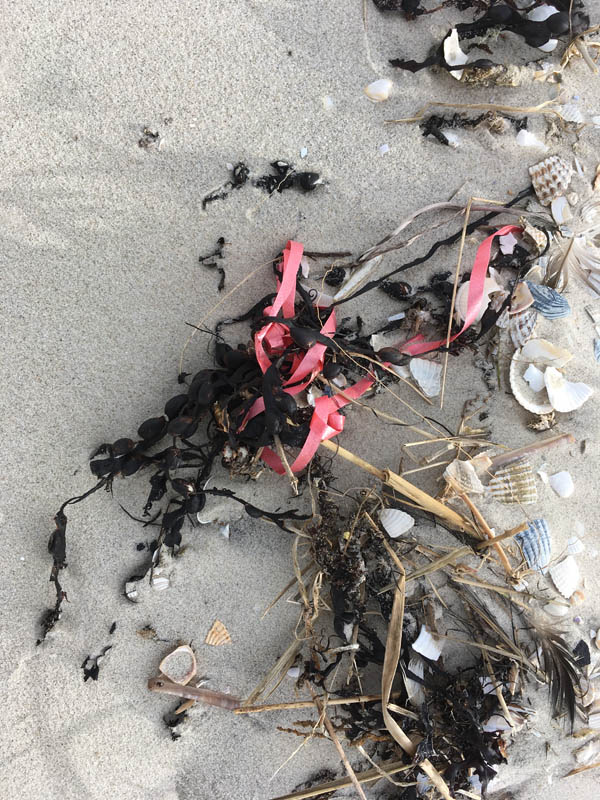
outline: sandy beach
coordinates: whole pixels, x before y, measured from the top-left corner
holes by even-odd
[[[527,80],[519,87],[468,88],[443,71],[402,72],[388,65],[390,57],[424,58],[455,22],[474,18],[451,8],[408,22],[401,14],[380,14],[369,0],[365,32],[362,1],[276,0],[158,3],[21,2],[4,8],[5,44],[0,63],[1,262],[0,325],[4,350],[0,394],[4,457],[0,480],[3,579],[0,585],[0,693],[3,712],[0,795],[21,800],[231,800],[264,800],[284,795],[323,769],[344,775],[337,752],[326,739],[301,740],[276,729],[308,715],[234,717],[216,708],[194,708],[180,741],[173,741],[161,718],[174,704],[146,689],[162,657],[181,640],[197,647],[199,672],[215,687],[245,697],[257,684],[291,641],[298,617],[298,605],[282,600],[264,617],[264,610],[293,577],[290,537],[274,527],[247,517],[232,521],[229,540],[213,524],[185,532],[186,555],[176,565],[168,592],[149,592],[135,605],[123,596],[124,581],[138,569],[151,532],[124,514],[119,504],[137,514],[145,501],[145,478],[115,481],[113,498],[102,490],[69,512],[68,568],[62,578],[69,597],[55,631],[38,647],[40,614],[54,601],[47,544],[56,508],[93,485],[87,461],[98,444],[134,434],[141,421],[158,413],[176,391],[179,360],[193,325],[241,313],[273,288],[272,260],[290,238],[312,250],[364,252],[415,210],[427,204],[474,196],[504,203],[529,185],[528,167],[545,156],[544,150],[517,146],[515,131],[460,130],[457,149],[422,136],[417,124],[385,124],[411,115],[429,101],[536,105],[557,95],[557,85]],[[556,432],[572,433],[576,443],[536,459],[552,472],[568,468],[576,487],[572,497],[562,500],[540,481],[540,506],[552,529],[554,554],[563,551],[577,521],[584,524],[586,551],[579,559],[586,600],[565,622],[572,642],[600,626],[597,501],[600,368],[593,358],[594,327],[583,307],[598,301],[574,278],[565,292],[574,313],[556,325],[544,320],[540,333],[576,354],[569,375],[594,387],[597,394],[579,411],[561,416]],[[548,712],[545,686],[526,690],[540,712],[513,744],[489,797],[592,800],[598,793],[598,770],[562,779],[575,765],[572,753],[578,743]],[[320,173],[325,184],[315,191],[266,194],[250,184],[202,209],[202,197],[230,179],[229,165],[243,160],[259,176],[278,158]],[[542,115],[529,116],[529,129],[548,145],[546,153],[578,158],[586,172],[573,178],[573,192],[589,193],[600,151],[598,127],[561,131]],[[412,434],[381,426],[365,408],[349,412],[342,444],[376,465],[399,468],[400,446]],[[491,439],[516,448],[531,440],[530,416],[516,404],[505,381],[489,404]],[[450,361],[443,414],[448,425],[456,426],[466,399],[487,392],[471,352]],[[307,498],[293,499],[286,479],[269,473],[250,486],[240,479],[238,489],[263,507],[306,508]],[[589,114],[599,113],[600,83],[580,58],[571,64],[561,91]],[[394,312],[394,301],[372,291],[346,307],[373,326]],[[402,277],[419,287],[435,272],[455,269],[457,250],[451,247]],[[208,362],[209,337],[198,333],[184,352],[183,369],[194,373]],[[218,274],[197,262],[225,237],[225,292],[218,293]],[[207,648],[203,639],[216,618],[225,622],[233,641],[227,647]],[[389,100],[373,105],[362,89],[380,76],[395,82]],[[84,682],[81,663],[111,644],[97,681]],[[363,485],[366,476],[336,460],[339,489]],[[509,507],[493,510],[490,522],[505,529],[520,522],[520,511]],[[369,800],[400,795],[382,780],[366,789]],[[441,234],[431,226],[414,247],[422,254]],[[508,35],[499,53],[534,52]],[[381,395],[377,407],[394,415],[401,408],[394,397]],[[384,257],[385,271],[406,261],[401,251]],[[418,485],[435,493],[437,476],[427,472]],[[273,698],[295,699],[290,678]],[[468,239],[463,263],[472,264],[477,242]],[[370,768],[357,752],[349,754],[355,768]],[[413,393],[409,398],[422,415],[429,408]],[[158,641],[138,635],[145,625],[155,629]],[[242,288],[216,308],[227,292],[248,277]],[[146,128],[159,137],[139,144]]]

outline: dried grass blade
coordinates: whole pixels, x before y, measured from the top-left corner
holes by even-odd
[[[242,705],[247,706],[254,705],[256,701],[263,693],[269,684],[274,680],[278,680],[276,686],[269,692],[272,693],[276,687],[281,681],[295,659],[303,644],[302,640],[294,640],[263,679],[252,692],[244,701]]]
[[[324,794],[333,792],[339,789],[347,788],[353,784],[349,778],[340,778],[317,785],[305,790],[298,791],[284,796],[279,796],[270,800],[306,800]],[[388,775],[392,775],[412,769],[412,765],[407,765],[400,761],[394,761],[384,762],[376,769],[372,769],[359,773],[355,773],[357,779],[359,783],[366,783],[382,779],[379,769],[383,769]]]

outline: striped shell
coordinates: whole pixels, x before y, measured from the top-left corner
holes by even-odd
[[[523,311],[510,315],[509,319],[508,328],[514,347],[521,347],[531,338],[537,321],[537,311],[532,308],[528,308]]]
[[[547,286],[539,285],[528,281],[526,282],[533,297],[533,308],[535,309],[546,318],[551,319],[555,319],[568,316],[571,312],[570,306],[565,297],[555,290]]]
[[[479,478],[473,464],[469,461],[463,461],[456,459],[447,466],[444,472],[444,477],[448,484],[454,489],[459,492],[466,493],[475,493],[480,494],[484,492],[484,487]]]
[[[549,571],[551,578],[560,594],[567,599],[571,597],[579,585],[580,581],[580,572],[576,561],[573,556],[569,555],[559,563],[551,567]]]
[[[550,561],[551,553],[551,544],[549,528],[545,519],[541,518],[532,520],[525,530],[517,534],[515,538],[519,544],[529,567],[544,573],[546,572]]]
[[[212,646],[219,646],[230,643],[232,642],[231,637],[224,624],[220,620],[216,620],[211,627],[205,639],[205,643]]]
[[[543,206],[549,206],[553,199],[566,193],[572,177],[573,171],[572,166],[560,156],[551,156],[528,169],[537,198]]]
[[[524,217],[519,217],[519,224],[523,229],[522,236],[526,244],[532,245],[532,248],[540,254],[548,247],[548,237],[545,232],[535,227]]]
[[[544,375],[546,387],[549,399],[554,409],[562,413],[566,413],[578,409],[590,398],[593,393],[593,389],[581,382],[573,382],[567,381],[561,373],[555,368],[550,366],[546,368]]]
[[[497,471],[488,485],[489,492],[495,500],[508,504],[514,503],[529,504],[537,502],[538,496],[535,479],[531,465],[527,460],[523,459]]]
[[[410,515],[399,509],[383,509],[379,515],[381,524],[391,538],[396,538],[402,535],[412,528],[415,524],[414,518]]]

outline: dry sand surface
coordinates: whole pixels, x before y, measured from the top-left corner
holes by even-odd
[[[4,6],[0,83],[3,111],[0,120],[3,357],[0,403],[4,447],[0,478],[2,547],[0,685],[2,716],[1,797],[28,800],[184,800],[277,797],[325,766],[343,772],[330,741],[312,741],[272,777],[301,742],[275,729],[296,717],[237,718],[215,709],[195,710],[183,739],[173,743],[160,718],[174,704],[147,691],[146,682],[169,647],[180,638],[198,644],[200,670],[218,688],[247,695],[291,640],[298,607],[282,601],[262,620],[263,609],[291,578],[290,539],[276,529],[247,519],[233,524],[229,542],[214,527],[186,534],[189,547],[168,592],[150,594],[136,606],[122,596],[123,582],[141,562],[135,545],[151,537],[102,491],[69,513],[68,598],[61,622],[43,646],[35,647],[41,610],[53,600],[46,543],[60,502],[91,487],[87,458],[98,443],[133,434],[141,420],[156,413],[176,390],[178,360],[192,323],[204,318],[218,301],[217,276],[197,263],[221,235],[227,238],[227,289],[257,271],[227,302],[227,315],[244,310],[273,287],[269,262],[290,237],[311,249],[364,251],[415,209],[453,196],[465,201],[471,194],[503,201],[529,184],[527,169],[542,153],[517,147],[513,131],[499,137],[466,130],[456,151],[422,137],[417,125],[384,126],[384,119],[407,116],[429,99],[533,105],[551,97],[557,88],[540,82],[513,89],[467,89],[443,72],[400,73],[386,63],[400,54],[421,59],[455,20],[473,18],[450,9],[409,24],[401,16],[381,16],[368,2],[368,54],[360,0],[220,0],[216,2],[22,2]],[[597,570],[598,410],[597,394],[581,411],[561,417],[560,429],[588,442],[584,455],[578,445],[548,454],[549,470],[570,469],[577,487],[572,498],[560,501],[540,482],[540,507],[552,526],[555,553],[563,548],[576,519],[585,523],[587,552],[580,560],[586,592],[580,635],[600,625]],[[518,740],[492,789],[511,788],[517,800],[576,798],[590,800],[598,794],[598,772],[561,780],[574,763],[564,728],[541,713]],[[202,211],[202,196],[228,179],[227,163],[243,159],[259,174],[277,157],[299,163],[303,146],[309,151],[301,166],[321,172],[326,185],[313,194],[266,195],[250,185]],[[592,353],[593,326],[582,309],[591,298],[573,282],[567,292],[574,314],[552,328],[554,338],[577,354],[571,374],[597,388],[600,371]],[[379,426],[366,411],[350,412],[343,443],[379,465],[397,466],[401,433]],[[466,398],[486,390],[468,350],[450,364],[444,419],[455,426]],[[516,447],[533,438],[505,383],[491,404],[491,437]],[[548,140],[551,153],[577,154],[588,171],[573,187],[584,194],[595,169],[599,131],[591,127]],[[599,81],[580,60],[569,71],[564,90],[590,112],[599,111]],[[251,487],[253,502],[290,507],[289,485],[272,476]],[[393,310],[392,302],[371,292],[350,309],[375,323]],[[371,105],[362,88],[377,77],[393,77],[394,93],[386,103]],[[112,642],[98,682],[82,682],[81,661]],[[215,617],[224,621],[235,640],[229,647],[207,648],[201,644]],[[138,479],[115,485],[115,500],[139,509],[146,484]],[[454,268],[454,249],[405,277],[417,285],[431,272]],[[186,353],[185,368],[193,372],[206,362],[208,338],[199,335]],[[491,522],[508,528],[520,514],[495,508]],[[342,485],[358,485],[365,477],[338,464]],[[146,149],[137,146],[145,125],[161,136]],[[165,642],[146,641],[135,632],[149,623]],[[543,139],[547,133],[544,118],[533,116],[529,127]],[[366,790],[370,798],[395,795],[381,783]],[[399,404],[385,396],[379,406],[397,414]],[[293,696],[292,680],[275,695],[282,700]],[[422,253],[438,234],[432,230],[417,246]],[[385,268],[402,263],[402,254],[391,254]],[[530,694],[544,708],[545,689]],[[471,263],[475,247],[470,243],[464,261]],[[369,767],[354,753],[356,768]],[[578,635],[569,616],[571,641]]]

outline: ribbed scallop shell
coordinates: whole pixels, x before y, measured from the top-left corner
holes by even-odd
[[[566,349],[555,345],[545,339],[539,338],[534,339],[530,339],[523,347],[521,351],[521,358],[529,363],[533,363],[539,367],[552,366],[558,368],[562,367],[568,363],[573,357],[572,353]]]
[[[484,492],[484,487],[479,478],[473,465],[470,461],[463,461],[456,459],[447,466],[444,472],[444,477],[448,484],[457,491],[465,493],[475,493],[479,494]]]
[[[572,166],[564,159],[558,156],[551,156],[528,169],[536,195],[542,205],[549,206],[553,199],[566,193],[572,177],[573,171]]]
[[[536,284],[528,281],[526,282],[533,297],[533,307],[546,318],[551,319],[555,319],[567,316],[572,312],[570,306],[565,297],[555,290],[547,286]]]
[[[529,567],[543,573],[546,572],[551,556],[551,544],[549,528],[545,519],[541,518],[532,520],[525,530],[516,535],[515,539],[519,544]]]
[[[441,378],[442,366],[436,362],[425,359],[418,358],[414,358],[410,360],[409,368],[412,376],[427,397],[435,397],[440,393],[441,387]]]
[[[545,371],[545,382],[548,396],[553,408],[557,411],[565,413],[578,409],[589,399],[593,393],[593,389],[585,384],[572,382],[567,381],[561,373],[555,367],[547,367]]]
[[[549,569],[550,576],[560,594],[567,599],[571,597],[578,587],[580,582],[580,572],[576,560],[570,555]]]
[[[216,620],[211,627],[205,639],[205,643],[212,646],[220,646],[226,644],[231,643],[231,637],[224,624],[220,620]]]
[[[415,522],[414,518],[410,515],[399,509],[384,509],[379,513],[380,521],[385,530],[391,538],[396,538],[404,534],[414,526]]]
[[[548,399],[545,392],[535,391],[524,377],[531,364],[528,360],[523,358],[521,349],[515,352],[511,360],[509,375],[509,380],[512,392],[515,398],[520,405],[527,410],[538,415],[551,413],[553,408]]]
[[[488,485],[489,492],[495,500],[508,504],[516,503],[529,504],[537,502],[538,496],[535,479],[531,465],[527,460],[523,459],[497,471]]]
[[[443,640],[439,640],[432,635],[430,631],[426,626],[422,626],[418,637],[412,645],[412,648],[418,653],[428,659],[436,662],[442,653],[442,648]]]
[[[537,321],[537,311],[532,307],[518,313],[510,315],[509,319],[508,328],[512,341],[515,347],[521,347],[531,338]]]

